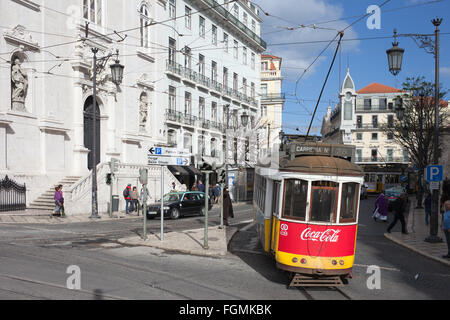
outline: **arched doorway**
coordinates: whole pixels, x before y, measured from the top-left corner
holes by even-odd
[[[91,151],[93,148],[93,141],[94,143],[93,134],[93,97],[91,96],[85,101],[84,108],[84,146]],[[100,115],[100,111],[98,99],[97,99],[95,116],[96,115],[95,123],[96,129],[96,139],[95,137],[96,145],[96,165],[100,164],[101,158],[100,160],[101,151],[100,153],[101,145],[101,134]],[[92,171],[93,165],[93,153],[89,151],[88,158],[88,169]]]

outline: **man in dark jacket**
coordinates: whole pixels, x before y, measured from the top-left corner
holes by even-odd
[[[404,192],[400,197],[393,202],[392,206],[392,210],[394,213],[394,220],[389,226],[387,230],[388,233],[391,233],[392,228],[396,225],[397,221],[401,220],[400,221],[402,226],[402,233],[404,234],[408,234],[406,227],[406,223],[404,215],[404,213],[407,207],[406,195]]]
[[[128,184],[126,188],[124,189],[123,193],[124,199],[126,203],[126,213],[127,215],[131,213],[132,209],[132,202],[131,195],[132,191],[131,188],[131,184]]]
[[[234,218],[234,215],[232,203],[229,192],[228,187],[225,187],[223,193],[223,214],[224,224],[225,226],[229,226],[228,219],[229,217]]]

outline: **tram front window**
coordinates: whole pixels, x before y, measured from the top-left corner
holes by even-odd
[[[283,213],[283,218],[287,218],[299,220],[305,220],[306,210],[306,206],[308,190],[308,182],[303,180],[297,180],[292,179],[292,180],[285,180],[284,202]]]
[[[327,181],[316,181],[312,183],[311,207],[310,214],[310,221],[317,222],[336,222],[336,217],[338,184],[333,182]]]
[[[340,222],[356,222],[358,205],[359,193],[359,184],[355,183],[344,183],[342,186],[342,194],[341,205],[340,218]]]

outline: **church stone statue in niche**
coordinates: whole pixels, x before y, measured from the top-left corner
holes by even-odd
[[[139,106],[140,114],[140,131],[146,131],[146,126],[148,115],[148,102],[147,95],[146,93],[142,93],[140,97],[140,108]]]
[[[12,106],[12,110],[26,112],[25,103],[26,98],[28,89],[28,78],[22,69],[20,59],[16,58],[12,64],[11,73],[11,89],[12,91],[11,96]]]

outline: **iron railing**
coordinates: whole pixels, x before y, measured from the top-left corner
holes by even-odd
[[[26,209],[26,184],[21,185],[14,181],[10,179],[6,176],[3,180],[0,180],[0,212],[24,210]]]

